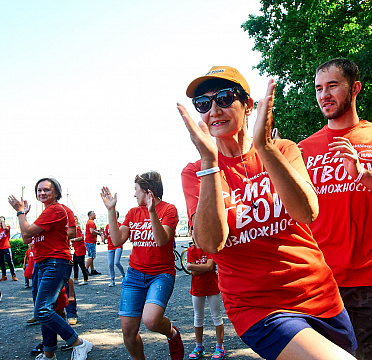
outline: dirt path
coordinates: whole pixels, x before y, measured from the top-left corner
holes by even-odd
[[[79,323],[73,327],[77,333],[93,343],[94,347],[88,356],[88,360],[115,359],[131,359],[123,344],[119,318],[117,314],[121,291],[120,281],[114,288],[109,288],[109,275],[107,263],[107,245],[98,245],[95,266],[103,275],[89,277],[89,285],[75,287],[78,304]],[[31,289],[24,289],[24,279],[22,270],[17,271],[18,282],[6,281],[0,283],[0,289],[4,296],[0,304],[0,359],[9,360],[15,359],[30,360],[35,358],[28,353],[41,339],[40,327],[36,325],[26,325],[26,320],[32,316],[33,309]],[[193,330],[193,313],[190,292],[190,277],[182,272],[177,272],[175,288],[165,313],[180,330],[185,347],[185,360],[192,350],[195,342]],[[261,359],[243,343],[235,333],[231,324],[224,313],[226,359]],[[147,331],[142,324],[140,331],[144,343],[146,359],[170,359],[167,342],[164,336]],[[209,311],[206,308],[206,319],[204,333],[204,341],[207,352],[205,359],[210,359],[215,345],[215,334]],[[125,246],[122,257],[122,263],[126,269],[128,265],[128,257],[130,253],[130,245]],[[71,358],[71,351],[62,352],[59,348],[56,353],[58,360],[66,360]],[[177,245],[187,245],[188,238],[177,238]],[[59,339],[58,346],[63,345],[63,341]]]

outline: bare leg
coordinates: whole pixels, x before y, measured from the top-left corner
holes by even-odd
[[[201,344],[203,340],[203,327],[194,327],[195,335],[196,339],[196,343],[199,344]]]
[[[145,304],[142,316],[142,320],[146,327],[151,331],[160,333],[164,335],[168,338],[172,338],[174,336],[175,332],[170,321],[167,317],[164,317],[164,309],[160,306],[156,304],[147,303]]]
[[[86,262],[86,268],[88,272],[89,268],[91,268],[91,270],[94,270],[93,260],[95,259],[92,258],[88,258]]]
[[[44,351],[44,355],[48,358],[52,358],[54,355],[54,351]]]
[[[218,345],[219,344],[223,344],[224,336],[224,326],[223,324],[215,327],[216,331],[216,336]]]
[[[282,351],[277,358],[277,360],[330,360],[328,359],[337,360],[350,360],[355,359],[353,356],[321,335],[312,328],[305,328],[295,335]]]
[[[140,327],[141,317],[127,317],[121,316],[121,326],[123,334],[124,342],[125,345],[133,360],[145,360],[142,340],[138,332]]]

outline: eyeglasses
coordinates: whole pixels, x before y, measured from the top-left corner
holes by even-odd
[[[242,95],[238,88],[227,88],[219,91],[215,94],[211,96],[206,95],[202,95],[194,98],[192,101],[194,105],[196,110],[200,113],[206,113],[211,109],[213,99],[219,107],[225,108],[230,106],[234,102],[236,94]]]

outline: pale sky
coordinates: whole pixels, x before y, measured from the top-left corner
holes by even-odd
[[[122,215],[136,204],[134,193],[134,176],[152,169],[159,171],[163,179],[165,201],[175,204],[181,213],[186,209],[179,175],[186,164],[199,158],[176,107],[177,102],[184,104],[196,122],[200,117],[185,94],[186,87],[195,78],[203,75],[214,65],[227,65],[236,67],[249,82],[253,99],[257,100],[265,95],[267,79],[251,68],[259,63],[260,54],[252,51],[253,42],[240,26],[251,13],[258,13],[260,6],[259,0],[191,0],[185,1],[163,0],[63,0],[8,0],[0,1],[0,102],[2,165],[3,172],[0,189],[0,215],[11,216],[13,211],[6,199],[10,193],[20,198],[25,185],[25,197],[32,205],[31,216],[42,208],[36,205],[34,186],[39,177],[52,176],[61,182],[63,192],[62,203],[67,203],[67,188],[74,206],[67,204],[79,214],[94,210],[98,213],[106,213],[99,193],[103,184],[118,194],[118,209]],[[250,128],[256,117],[254,113],[250,118]]]

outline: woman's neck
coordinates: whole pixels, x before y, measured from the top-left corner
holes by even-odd
[[[47,204],[48,203],[43,203],[44,207],[45,208],[46,208],[58,202],[56,201],[58,200],[55,200],[51,202]]]
[[[223,155],[227,157],[237,157],[248,152],[252,145],[252,139],[247,137],[246,134],[236,135],[238,136],[231,138],[227,139],[217,139],[216,142],[219,152]]]

